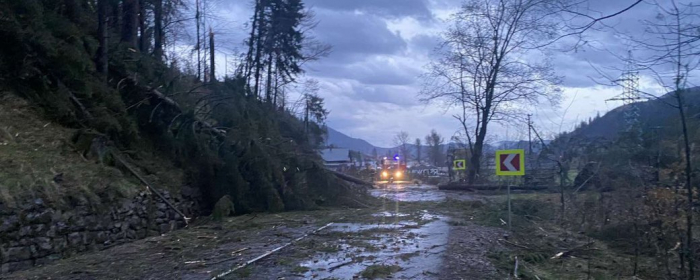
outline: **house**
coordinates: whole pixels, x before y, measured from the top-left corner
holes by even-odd
[[[352,163],[350,155],[350,149],[334,148],[327,148],[329,149],[324,149],[320,151],[321,156],[324,160],[324,164],[327,168],[335,170],[341,170],[351,165]]]

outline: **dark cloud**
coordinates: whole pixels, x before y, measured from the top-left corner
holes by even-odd
[[[320,78],[322,90],[321,95],[328,100],[335,99],[348,99],[338,104],[344,111],[349,103],[360,103],[365,102],[396,106],[412,106],[420,104],[417,97],[418,89],[413,85],[391,85],[383,84],[373,85],[359,82],[352,79],[324,78]]]
[[[421,88],[418,76],[423,72],[422,68],[427,62],[428,54],[440,43],[440,31],[443,24],[436,17],[444,18],[461,4],[462,0],[303,0],[306,5],[314,10],[319,23],[313,34],[317,40],[333,45],[333,53],[328,57],[306,65],[307,75],[321,81],[321,94],[326,100],[327,107],[331,112],[328,122],[330,126],[355,137],[361,137],[377,145],[392,146],[391,140],[397,131],[407,130],[412,137],[422,137],[434,127],[446,137],[450,137],[459,127],[451,117],[451,113],[436,105],[425,106],[419,103],[417,95]],[[585,105],[570,109],[565,122],[595,114],[595,108],[605,108],[604,100],[618,93],[616,88],[601,90],[597,83],[589,77],[602,78],[591,65],[604,69],[625,67],[620,58],[626,56],[627,48],[625,38],[619,34],[642,36],[644,28],[640,21],[644,19],[653,20],[656,10],[645,3],[621,15],[605,21],[606,25],[614,27],[620,34],[599,26],[586,32],[584,39],[588,43],[573,52],[552,51],[551,60],[558,75],[564,76],[565,106],[574,92],[580,92],[577,98]],[[586,0],[586,11],[594,11],[593,16],[608,15],[628,6],[635,1]],[[241,24],[249,19],[252,13],[251,1],[236,1],[224,0],[219,2],[231,6],[228,10],[232,21]],[[558,108],[541,107],[533,113],[557,115]],[[495,125],[489,137],[503,136],[508,129]],[[246,28],[239,28],[243,30],[234,41],[239,42],[247,37]],[[611,76],[619,76],[620,72],[610,71]],[[554,116],[556,124],[560,123],[559,116]]]
[[[407,43],[397,34],[388,29],[385,21],[381,18],[377,16],[356,14],[352,12],[321,11],[317,13],[317,19],[319,23],[314,33],[319,40],[333,46],[333,52],[330,59],[338,60],[344,62],[352,61],[368,54],[393,54],[398,53],[406,49]]]
[[[415,87],[407,86],[379,85],[374,86],[362,84],[354,87],[354,95],[363,100],[371,102],[375,102],[388,103],[403,106],[410,106],[419,104],[419,103],[416,97],[417,91]]]
[[[356,61],[353,63],[326,63],[314,65],[309,73],[315,76],[342,79],[348,79],[355,80],[363,84],[372,85],[409,85],[415,83],[416,77],[421,73],[421,69],[414,64],[411,64],[402,57],[395,58],[388,56],[370,56],[364,60]]]
[[[587,61],[581,53],[562,53],[555,55],[552,59],[552,61],[556,74],[564,77],[562,86],[576,88],[582,88],[595,86],[598,84],[593,80],[601,77],[594,67],[602,68],[603,66],[595,62]]]
[[[421,21],[428,20],[432,20],[432,14],[427,5],[427,0],[340,0],[306,0],[307,6],[312,7],[338,11],[359,12],[378,15],[389,18],[398,18],[408,16],[413,17]]]
[[[442,40],[441,36],[432,34],[420,34],[410,39],[410,48],[415,52],[428,54],[434,50]]]

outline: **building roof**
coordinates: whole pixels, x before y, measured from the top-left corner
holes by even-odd
[[[349,149],[335,148],[331,149],[325,149],[320,151],[322,157],[325,162],[350,162],[349,151]]]

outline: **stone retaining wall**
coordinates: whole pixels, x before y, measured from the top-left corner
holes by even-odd
[[[123,200],[121,204],[99,207],[104,210],[96,210],[86,205],[78,205],[68,210],[54,209],[46,205],[41,198],[26,203],[23,209],[4,209],[0,203],[0,275],[44,264],[82,252],[94,250],[101,250],[118,244],[168,232],[185,226],[183,219],[154,194],[142,192],[134,198]],[[197,215],[199,211],[199,192],[184,186],[181,195],[171,197],[167,191],[162,192],[164,197],[174,203],[177,208],[189,217]]]

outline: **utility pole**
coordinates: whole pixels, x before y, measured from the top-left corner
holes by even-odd
[[[528,128],[528,138],[529,152],[530,156],[532,153],[532,149],[531,132],[532,128],[531,119],[532,114],[528,114],[527,116]]]

